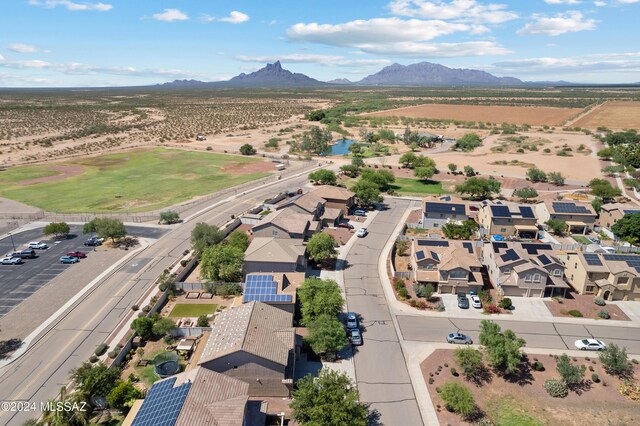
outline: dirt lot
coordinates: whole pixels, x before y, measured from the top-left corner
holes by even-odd
[[[640,414],[640,405],[620,395],[618,391],[620,379],[607,375],[596,356],[589,359],[583,358],[572,358],[572,363],[593,368],[593,372],[586,369],[584,386],[577,392],[571,390],[566,398],[553,398],[547,394],[543,387],[545,379],[559,379],[554,358],[548,355],[530,355],[529,362],[541,361],[546,370],[539,372],[529,368],[516,380],[510,381],[498,376],[491,371],[487,372],[487,380],[478,386],[465,380],[462,375],[455,377],[450,373],[451,366],[460,370],[453,357],[454,350],[437,350],[423,362],[421,368],[441,425],[453,425],[472,424],[461,419],[457,414],[447,412],[435,388],[453,380],[462,384],[470,389],[478,406],[495,424],[512,425],[627,425],[636,424]],[[590,380],[593,373],[597,373],[602,382],[594,383]],[[430,374],[433,374],[433,383],[429,384]],[[442,367],[439,374],[435,374],[438,370],[438,366]]]
[[[640,129],[640,102],[620,102],[610,101],[595,109],[578,120],[572,125],[592,129],[602,126],[617,130],[624,129]]]
[[[579,108],[529,107],[499,106],[463,105],[429,104],[364,114],[363,115],[380,117],[391,116],[402,116],[414,118],[423,118],[444,119],[501,123],[505,122],[515,124],[544,125],[556,126],[561,125],[571,118],[581,113],[583,110]]]
[[[591,318],[600,319],[597,314],[601,310],[606,310],[609,312],[611,319],[617,320],[630,321],[629,317],[616,305],[608,304],[605,306],[598,306],[593,302],[594,298],[592,295],[584,295],[570,294],[568,298],[561,299],[561,303],[554,301],[544,301],[552,315],[559,317],[573,317],[566,312],[573,310],[577,310],[581,312],[585,318]]]

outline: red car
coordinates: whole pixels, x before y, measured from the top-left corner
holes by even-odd
[[[65,254],[68,256],[79,258],[86,258],[86,254],[84,252],[76,251],[72,251]]]
[[[354,229],[354,226],[347,222],[341,222],[336,225],[340,228]]]

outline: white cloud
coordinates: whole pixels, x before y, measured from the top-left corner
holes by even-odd
[[[304,54],[287,54],[283,55],[263,56],[238,56],[234,58],[240,61],[245,62],[272,63],[279,60],[286,63],[313,63],[329,67],[373,66],[382,66],[390,64],[391,61],[384,59],[348,59],[342,56],[336,55]]]
[[[565,33],[589,30],[594,30],[598,21],[591,19],[585,19],[584,15],[578,11],[569,11],[564,13],[560,13],[553,16],[549,16],[538,14],[533,14],[533,22],[527,23],[524,27],[517,31],[517,34],[521,35],[525,34],[540,35],[557,36]]]
[[[169,22],[178,21],[185,21],[189,19],[188,15],[178,9],[164,9],[164,12],[160,13],[152,14],[152,18],[159,21]]]
[[[617,0],[618,3],[628,4],[632,4],[640,2],[640,0]]]
[[[35,6],[41,6],[47,8],[54,8],[58,6],[62,6],[66,8],[71,11],[102,11],[102,12],[111,10],[114,7],[110,4],[102,3],[80,2],[75,2],[68,0],[29,0],[29,4]]]
[[[473,42],[449,43],[426,43],[404,42],[376,45],[378,44],[358,46],[365,52],[375,54],[395,56],[403,56],[424,58],[425,57],[458,57],[479,56],[502,55],[511,53],[508,49],[491,41],[475,41]]]
[[[491,3],[486,5],[481,4],[475,0],[458,0],[446,1],[438,0],[434,1],[416,0],[392,0],[388,7],[393,15],[430,19],[457,20],[464,22],[470,22],[490,24],[497,24],[513,20],[518,18],[518,14],[507,10],[508,5]]]
[[[630,53],[616,53],[587,55],[579,57],[565,57],[561,58],[553,57],[544,57],[504,61],[498,62],[493,64],[493,69],[499,70],[506,73],[518,73],[525,72],[535,74],[545,74],[598,73],[604,75],[609,72],[640,73],[640,52],[632,52]]]
[[[583,2],[580,0],[545,0],[545,3],[550,4],[568,4],[572,5],[575,4],[579,4]]]
[[[8,45],[8,49],[14,52],[19,53],[35,53],[42,52],[47,53],[50,51],[40,49],[33,45],[26,44],[20,43],[13,43]]]
[[[4,61],[4,58],[1,54],[0,57],[0,62]]]
[[[607,3],[603,1],[594,1],[594,5],[598,7],[602,7],[607,6]]]
[[[214,17],[207,15],[203,15],[201,19],[205,22],[225,22],[234,24],[238,24],[243,23],[249,21],[250,17],[246,14],[238,11],[231,11],[229,16],[220,18]]]

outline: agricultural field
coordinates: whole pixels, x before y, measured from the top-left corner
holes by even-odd
[[[635,129],[640,130],[640,102],[609,101],[591,111],[572,124],[583,128],[596,129],[599,127],[605,127],[616,130],[631,129]]]
[[[581,113],[583,109],[577,108],[536,107],[518,106],[458,105],[430,104],[420,105],[364,114],[368,116],[378,117],[393,116],[399,116],[417,118],[460,120],[470,122],[501,123],[539,125],[560,126],[573,117]]]
[[[36,166],[18,166],[0,172],[1,196],[46,210],[65,213],[82,212],[137,212],[155,210],[189,200],[193,198],[267,176],[273,169],[273,164],[260,159],[177,149],[156,148],[135,150]]]

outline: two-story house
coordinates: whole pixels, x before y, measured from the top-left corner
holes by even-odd
[[[485,201],[481,205],[478,214],[478,220],[480,227],[480,231],[482,235],[500,235],[504,237],[516,237],[524,239],[536,239],[538,234],[537,219],[532,206],[510,203]]]
[[[550,244],[505,242],[493,242],[482,246],[482,262],[486,267],[492,286],[505,296],[543,297],[564,296],[569,286],[564,280],[565,267],[559,257],[559,253],[554,250]]]
[[[628,205],[619,203],[611,203],[602,205],[598,221],[600,226],[609,230],[611,230],[611,227],[619,220],[626,215],[631,214],[640,214],[640,208],[637,206]]]
[[[355,193],[341,187],[326,185],[321,185],[314,188],[311,192],[315,195],[325,200],[325,208],[337,209],[346,215],[355,204]]]
[[[582,203],[570,201],[544,201],[536,204],[536,214],[541,225],[551,219],[562,220],[568,225],[568,232],[574,234],[586,234],[592,231],[598,216],[592,206],[588,203]]]
[[[611,254],[574,252],[567,254],[565,264],[567,265],[566,274],[569,282],[579,294],[591,294],[602,297],[606,300],[633,300],[640,301],[640,255],[630,254]]]
[[[320,230],[321,222],[314,220],[314,216],[308,213],[301,213],[293,209],[281,209],[273,212],[263,217],[260,222],[253,226],[251,232],[254,237],[262,237],[305,239],[311,236]]]
[[[469,217],[468,206],[464,203],[455,203],[443,201],[439,201],[423,200],[422,223],[422,227],[426,229],[438,229],[451,222],[456,223],[460,223],[466,221]]]
[[[411,263],[415,282],[424,283],[432,283],[439,293],[456,293],[461,291],[468,292],[472,291],[479,292],[483,286],[481,271],[482,265],[479,260],[478,250],[474,242],[468,241],[421,239],[415,239],[412,244],[412,256]]]

